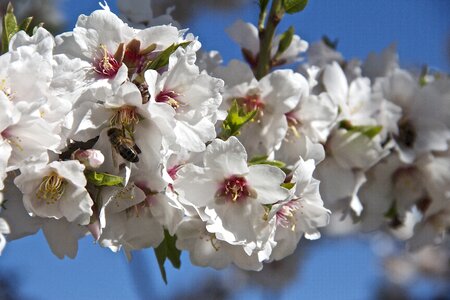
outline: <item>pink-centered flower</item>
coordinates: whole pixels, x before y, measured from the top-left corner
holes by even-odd
[[[285,175],[279,168],[267,165],[255,165],[247,166],[247,156],[244,146],[234,137],[230,137],[227,141],[215,140],[208,146],[204,157],[203,168],[192,164],[187,164],[177,172],[177,178],[174,182],[174,189],[180,196],[180,200],[183,204],[193,206],[204,213],[207,217],[207,230],[215,235],[218,239],[226,241],[231,244],[246,244],[260,240],[267,240],[269,236],[262,236],[262,230],[266,223],[264,216],[266,212],[264,205],[270,204],[287,199],[289,195],[289,191],[279,185],[284,182]]]

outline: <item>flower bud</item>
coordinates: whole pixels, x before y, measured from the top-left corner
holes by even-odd
[[[93,149],[81,150],[83,149],[78,149],[72,154],[72,158],[77,160],[81,162],[88,169],[95,169],[102,165],[104,161],[104,156],[101,152],[101,151]]]
[[[100,223],[98,220],[94,221],[94,222],[87,225],[88,230],[90,231],[96,242],[97,241],[98,241],[100,237],[101,234]]]

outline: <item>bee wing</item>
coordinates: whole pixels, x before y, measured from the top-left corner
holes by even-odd
[[[141,154],[141,149],[135,144],[134,143],[133,147],[135,151],[139,154]]]

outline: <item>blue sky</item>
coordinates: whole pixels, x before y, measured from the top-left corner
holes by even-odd
[[[205,277],[226,276],[233,274],[228,271],[218,272],[191,266],[187,257],[183,255],[181,271],[168,267],[169,286],[165,286],[160,278],[152,250],[143,251],[129,264],[122,253],[115,254],[94,244],[91,237],[81,240],[77,260],[60,260],[52,255],[41,233],[37,235],[9,243],[0,260],[0,273],[11,272],[18,276],[17,285],[22,295],[35,299],[138,299],[147,293],[157,298],[165,298],[179,291],[188,291],[203,282]],[[442,70],[450,70],[444,46],[450,35],[450,1],[444,0],[380,0],[376,1],[346,0],[312,0],[303,13],[285,18],[281,25],[281,29],[293,24],[300,36],[310,42],[320,39],[324,34],[340,40],[338,48],[347,58],[356,57],[365,58],[370,51],[379,51],[395,41],[397,46],[403,66],[418,67],[425,63]],[[319,241],[315,247],[310,247],[297,279],[278,295],[280,299],[292,299],[300,294],[305,299],[370,299],[370,294],[376,287],[381,277],[379,262],[370,250],[367,239],[345,239]],[[200,10],[190,23],[185,25],[198,37],[206,50],[219,49],[227,62],[232,58],[240,58],[240,49],[224,34],[224,29],[229,26],[238,18],[254,22],[257,16],[257,6],[249,4],[238,10],[224,12]],[[72,1],[64,0],[61,5],[71,27],[75,24],[76,16],[81,13],[88,14],[98,7],[97,1],[87,0]],[[267,297],[266,291],[258,288],[251,288],[236,295],[236,299],[258,299]]]

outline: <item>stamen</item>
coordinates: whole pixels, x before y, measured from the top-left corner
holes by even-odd
[[[131,201],[134,200],[134,194],[131,192],[133,192],[135,187],[134,183],[132,183],[123,188],[119,191],[113,196],[113,200],[115,200],[122,201],[120,200],[129,201],[127,200]]]
[[[65,191],[65,187],[67,183],[64,178],[59,176],[57,173],[54,172],[49,175],[44,177],[37,191],[36,196],[39,200],[45,200],[47,204],[53,204],[57,202],[61,198]]]
[[[13,97],[13,93],[10,87],[7,86],[5,78],[0,81],[0,91],[2,91],[10,101]]]
[[[264,112],[265,105],[261,100],[260,94],[259,90],[250,90],[248,94],[244,97],[238,98],[237,100],[239,105],[243,107],[246,112],[250,112],[255,110],[259,110],[260,117],[264,116]]]
[[[179,96],[181,95],[173,91],[162,91],[156,96],[155,101],[157,102],[161,102],[166,103],[170,105],[175,109],[177,109],[180,105],[179,101],[177,99],[178,95]]]
[[[99,55],[95,58],[93,63],[94,69],[94,71],[103,76],[107,78],[111,78],[115,76],[117,73],[122,64],[122,62],[118,62],[111,53],[108,52],[105,45],[100,45],[99,51],[100,51]]]
[[[217,196],[222,197],[229,201],[236,202],[243,200],[251,196],[251,192],[244,177],[232,176],[224,181],[222,187],[218,191]]]
[[[139,120],[140,120],[139,115],[136,111],[136,108],[132,106],[121,106],[112,117],[110,121],[110,125],[114,127],[120,127],[122,126],[133,129],[136,124],[138,124]]]
[[[300,199],[294,199],[285,204],[277,211],[276,216],[277,225],[285,228],[289,228],[293,231],[295,231],[296,226],[296,222],[295,215],[298,210],[302,208],[302,206],[299,200]]]
[[[292,132],[297,139],[298,137],[299,139],[300,135],[298,131],[298,127],[302,126],[300,120],[298,120],[293,111],[292,113],[292,111],[285,114],[286,120],[287,118],[288,127]]]

